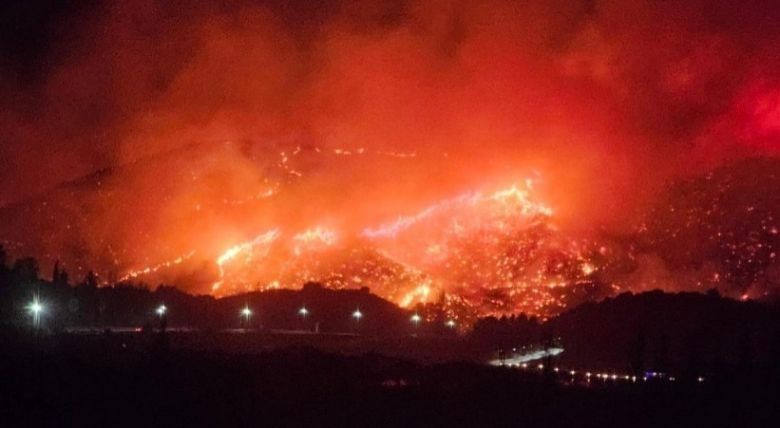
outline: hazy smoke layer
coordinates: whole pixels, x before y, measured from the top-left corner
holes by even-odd
[[[434,202],[475,189],[496,188],[535,176],[537,196],[554,209],[557,226],[578,235],[635,230],[637,215],[652,205],[663,183],[745,157],[772,157],[780,153],[780,10],[773,1],[671,2],[641,1],[350,1],[293,3],[282,1],[179,4],[155,0],[79,5],[44,13],[20,7],[10,19],[37,28],[33,41],[12,39],[4,45],[0,73],[0,139],[0,203],[13,213],[23,205],[29,218],[12,218],[13,231],[2,231],[18,250],[50,261],[57,258],[119,272],[197,251],[204,263],[231,246],[277,226],[294,233],[317,224],[352,232],[415,212]]]

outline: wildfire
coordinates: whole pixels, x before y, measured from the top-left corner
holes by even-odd
[[[393,238],[401,232],[408,229],[419,222],[435,215],[443,211],[452,207],[468,204],[476,204],[480,199],[480,193],[466,193],[450,199],[437,203],[426,208],[416,214],[409,216],[400,217],[394,222],[374,228],[367,228],[363,230],[362,235],[369,238]]]
[[[216,260],[219,272],[219,280],[212,285],[212,291],[216,292],[223,284],[225,280],[225,265],[234,259],[240,254],[245,254],[253,251],[258,247],[264,248],[267,253],[270,244],[278,238],[279,234],[278,229],[273,229],[257,236],[252,240],[237,244],[231,247],[221,254]]]
[[[180,264],[192,258],[197,253],[193,250],[186,254],[178,257],[175,259],[163,262],[156,265],[130,271],[118,279],[118,282],[123,282],[142,276],[151,274]]]
[[[437,304],[455,319],[466,320],[472,312],[484,315],[522,312],[545,317],[566,308],[580,286],[590,286],[592,274],[600,268],[588,255],[589,243],[566,240],[558,242],[553,228],[549,224],[554,212],[549,206],[535,199],[531,179],[524,182],[490,192],[470,191],[432,204],[411,215],[401,217],[387,224],[362,229],[357,233],[366,247],[351,247],[353,240],[342,240],[342,232],[320,225],[287,235],[284,241],[278,227],[262,233],[252,239],[229,247],[214,259],[219,278],[211,285],[212,293],[222,295],[234,292],[299,287],[306,281],[317,281],[334,289],[367,287],[380,296],[407,308],[422,304]],[[135,276],[155,271],[151,268],[135,272]]]
[[[499,190],[489,195],[485,195],[480,192],[469,192],[437,203],[427,207],[413,215],[400,217],[393,222],[376,227],[363,229],[362,236],[369,238],[394,238],[400,233],[427,219],[431,218],[450,210],[477,206],[485,202],[498,202],[508,211],[501,214],[512,215],[518,214],[523,217],[532,217],[538,215],[550,217],[553,213],[551,208],[541,203],[534,201],[530,196],[533,181],[529,179],[524,182],[524,188],[513,185],[508,188]],[[456,228],[460,225],[456,222],[452,226]]]
[[[526,216],[542,215],[545,216],[552,216],[552,209],[543,204],[533,201],[530,197],[530,191],[532,187],[532,181],[526,179],[525,188],[520,188],[514,185],[507,189],[496,191],[489,199],[506,204],[516,204],[519,208],[521,215]]]
[[[295,255],[299,255],[307,248],[312,248],[318,246],[331,246],[335,244],[337,237],[336,233],[333,231],[317,225],[316,227],[309,229],[294,236],[292,240],[296,243],[293,250]]]
[[[430,279],[426,279],[423,283],[418,286],[411,291],[405,294],[397,304],[402,307],[406,308],[414,304],[422,303],[423,304],[428,302],[430,297],[432,293],[432,285]]]

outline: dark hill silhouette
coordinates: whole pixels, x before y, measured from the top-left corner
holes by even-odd
[[[629,371],[655,370],[680,372],[696,368],[699,372],[717,370],[722,368],[766,364],[777,358],[780,342],[780,313],[777,306],[751,302],[742,302],[723,298],[716,294],[682,293],[672,294],[654,291],[635,295],[627,293],[596,303],[584,304],[553,319],[544,325],[545,330],[559,336],[566,350],[562,355],[562,364],[593,368],[611,368]]]
[[[409,327],[408,319],[409,314],[395,305],[370,293],[367,288],[356,290],[335,290],[329,289],[318,283],[306,283],[301,290],[275,290],[249,293],[222,298],[215,302],[220,314],[227,314],[228,318],[221,323],[228,324],[238,316],[238,309],[247,305],[257,313],[257,318],[250,321],[254,326],[261,325],[271,328],[317,330],[321,332],[352,332],[371,335],[391,335],[406,334]],[[363,316],[357,321],[353,314],[358,309]],[[308,312],[305,317],[298,313],[303,306]]]

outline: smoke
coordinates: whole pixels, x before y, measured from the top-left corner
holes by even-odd
[[[475,188],[501,185],[536,174],[541,178],[538,191],[555,210],[562,227],[585,234],[599,226],[625,231],[668,180],[749,156],[776,156],[780,151],[779,12],[772,2],[556,1],[349,1],[294,4],[284,1],[175,4],[150,0],[99,4],[52,12],[37,33],[44,41],[23,58],[7,47],[0,70],[0,86],[7,95],[0,103],[0,204],[13,205],[108,167],[113,173],[100,180],[101,200],[77,192],[66,198],[67,232],[31,223],[22,229],[50,240],[40,256],[55,257],[79,247],[79,256],[115,267],[166,260],[199,248],[223,249],[281,223],[291,229],[323,224],[355,230],[413,212],[435,200]]]

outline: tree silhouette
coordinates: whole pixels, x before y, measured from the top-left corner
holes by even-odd
[[[16,260],[12,269],[12,275],[16,281],[23,284],[26,283],[34,283],[38,281],[39,277],[39,266],[37,261],[33,258],[28,257]]]
[[[3,246],[1,244],[0,247],[0,272],[4,272],[7,268],[7,264],[6,266],[7,260],[7,253]]]
[[[82,285],[88,289],[96,289],[98,286],[98,279],[97,275],[92,271],[89,271],[85,277]]]

